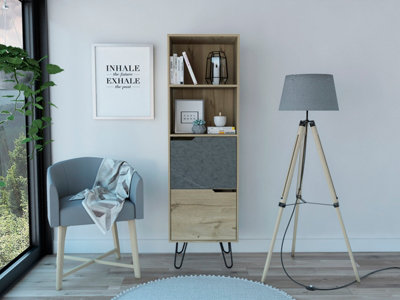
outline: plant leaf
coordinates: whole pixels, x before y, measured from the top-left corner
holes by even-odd
[[[31,67],[29,69],[31,70],[32,68],[38,70],[36,71],[40,73],[40,68],[39,61],[37,61],[28,57],[27,56],[26,61]]]
[[[32,141],[32,138],[26,138],[20,142],[24,143],[28,143],[28,142]]]
[[[52,64],[48,64],[46,67],[49,74],[56,74],[61,72],[64,71],[64,70],[57,65]]]
[[[33,138],[35,141],[43,140],[43,138],[37,135],[34,135]]]
[[[18,65],[22,64],[23,60],[21,58],[17,57],[5,57],[5,61],[9,63],[14,65]]]
[[[30,127],[28,131],[29,135],[31,135],[31,136],[38,133],[39,129],[36,127]]]
[[[34,106],[42,110],[43,110],[43,106],[39,105],[41,104],[34,103]]]
[[[30,90],[28,86],[22,83],[19,83],[15,85],[14,88],[15,89],[19,91],[29,92],[28,91]]]
[[[49,82],[44,82],[41,87],[40,90],[42,90],[42,91],[47,88],[53,86],[55,86],[55,83],[52,81],[47,81]]]
[[[51,143],[52,142],[53,142],[55,141],[51,139],[51,140],[46,141],[44,144],[44,146],[45,146]]]
[[[21,77],[24,77],[28,75],[26,73],[22,73],[17,71],[16,74],[17,75]]]
[[[36,127],[40,129],[42,128],[43,124],[42,120],[38,119],[34,120],[33,119],[32,126]]]
[[[49,56],[44,56],[37,61],[40,62],[47,58]]]

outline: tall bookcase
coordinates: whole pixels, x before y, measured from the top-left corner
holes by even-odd
[[[168,66],[170,62],[169,57],[176,53],[180,56],[184,50],[189,59],[198,84],[194,85],[185,64],[184,79],[185,84],[177,85],[170,84],[170,76],[168,67],[169,136],[169,237],[171,242],[177,242],[175,255],[184,253],[188,242],[228,242],[231,250],[230,242],[238,240],[238,165],[239,135],[240,131],[239,118],[239,35],[194,35],[170,34],[168,38]],[[220,112],[227,117],[226,126],[236,126],[236,134],[220,135],[181,133],[174,133],[175,109],[174,104],[176,99],[204,99],[204,118],[207,126],[214,126],[213,118]],[[207,84],[205,79],[207,55],[212,51],[224,51],[227,58],[228,79],[226,84],[215,85]],[[184,242],[184,248],[178,252],[178,242]]]

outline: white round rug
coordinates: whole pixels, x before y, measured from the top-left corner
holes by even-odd
[[[217,300],[221,299],[232,300],[238,299],[243,300],[281,300],[294,299],[286,293],[273,287],[245,279],[220,276],[203,275],[197,276],[184,276],[167,278],[146,283],[124,291],[111,300],[161,300],[205,300],[213,299]]]

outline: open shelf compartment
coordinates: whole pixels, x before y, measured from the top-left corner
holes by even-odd
[[[171,100],[170,105],[171,115],[170,134],[174,134],[175,122],[175,114],[173,113],[175,110],[175,99],[185,99],[189,100],[200,99],[204,100],[204,119],[206,122],[206,126],[214,126],[214,116],[216,116],[220,113],[228,118],[225,126],[233,126],[237,128],[237,88],[223,89],[204,88],[202,89],[184,89],[170,88],[170,98]]]
[[[183,51],[186,51],[195,76],[199,84],[206,84],[205,76],[206,74],[206,63],[208,54],[212,51],[224,51],[227,58],[227,63],[228,77],[227,84],[237,84],[238,73],[238,69],[239,62],[235,60],[238,56],[238,51],[239,35],[190,35],[169,35],[169,56],[171,56],[175,53],[179,56],[181,56]],[[191,84],[193,83],[185,63],[184,80],[185,84]]]

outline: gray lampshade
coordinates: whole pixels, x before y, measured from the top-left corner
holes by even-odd
[[[280,105],[279,110],[297,110],[308,111],[317,110],[321,111],[326,110],[339,110],[334,83],[333,75],[327,74],[298,74],[294,75],[286,75]]]

